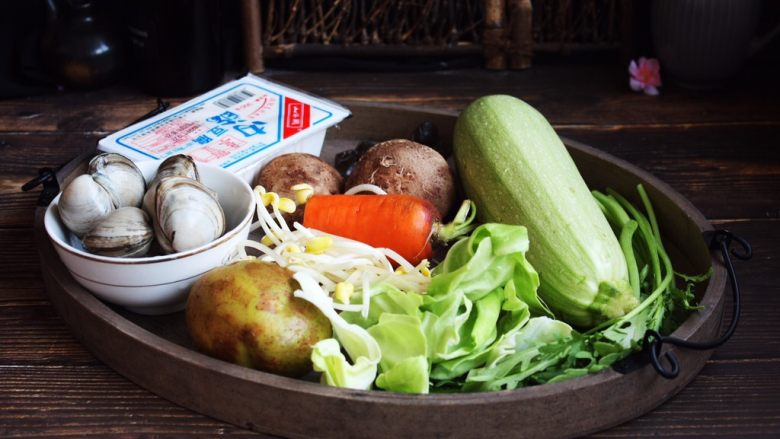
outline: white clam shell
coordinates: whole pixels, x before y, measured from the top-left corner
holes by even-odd
[[[103,186],[110,196],[115,208],[130,206],[141,207],[142,200],[146,189],[146,184],[142,173],[132,161],[122,155],[114,153],[104,153],[96,156],[90,161],[88,172],[96,182]]]
[[[82,236],[89,231],[115,209],[107,191],[89,175],[85,174],[77,177],[64,189],[58,204],[59,215],[65,225],[78,236]]]
[[[190,156],[182,154],[177,154],[166,159],[159,165],[157,173],[148,186],[143,199],[143,209],[151,216],[155,216],[155,197],[157,186],[162,178],[173,177],[188,177],[200,182],[200,177],[198,172],[196,163]]]
[[[140,257],[145,255],[150,249],[154,234],[149,216],[142,209],[135,207],[122,207],[114,211],[97,224],[94,228],[85,235],[82,241],[84,248],[88,251],[95,254],[114,257]]]
[[[208,243],[218,238],[224,233],[226,225],[225,215],[217,199],[216,194],[198,181],[185,177],[168,177],[160,180],[156,192],[156,206],[154,223],[155,233],[159,244],[162,249],[169,253],[185,251]]]

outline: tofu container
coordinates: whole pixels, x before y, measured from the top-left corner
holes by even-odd
[[[254,75],[248,74],[151,118],[132,125],[100,140],[97,148],[102,151],[119,153],[137,162],[148,160],[162,160],[177,153],[191,155],[197,162],[222,167],[238,175],[250,185],[262,166],[274,157],[287,153],[301,152],[319,156],[327,130],[351,115],[348,109],[338,104]]]

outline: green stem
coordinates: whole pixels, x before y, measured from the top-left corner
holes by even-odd
[[[584,335],[590,335],[601,330],[614,325],[619,325],[623,322],[629,320],[652,304],[669,286],[674,274],[670,273],[664,277],[661,283],[657,285],[657,286],[649,296],[630,312],[619,318],[607,321],[587,331]]]
[[[592,191],[593,195],[600,203],[607,219],[621,229],[630,219],[626,213],[614,199],[614,198],[597,191]]]
[[[642,184],[637,184],[637,190],[642,200],[644,206],[647,212],[648,217],[654,234],[660,247],[663,248],[661,241],[661,237],[657,221],[654,212],[652,205],[646,192]]]
[[[626,199],[612,189],[608,189],[608,193],[614,197],[631,215],[637,221],[641,239],[645,244],[648,254],[646,259],[649,263],[653,271],[654,282],[656,285],[660,283],[662,278],[661,266],[658,254],[658,249],[659,243],[656,239],[651,226],[647,218],[640,212]]]
[[[622,317],[605,322],[589,330],[586,334],[591,334],[613,325],[619,325],[631,319],[651,305],[665,293],[669,293],[669,288],[674,277],[671,261],[662,245],[655,216],[646,193],[640,183],[637,188],[648,216],[646,217],[635,208],[624,198],[610,189],[610,197],[602,196],[597,198],[608,206],[615,200],[632,214],[640,230],[640,238],[645,242],[650,254],[650,258],[654,274],[654,287],[650,295],[635,308]],[[655,327],[657,322],[655,317],[649,322],[651,326]],[[610,209],[613,213],[616,210],[614,206]]]
[[[632,220],[617,200],[613,196],[607,195],[597,191],[592,191],[593,195],[597,200],[609,221],[614,224],[619,234],[619,242],[626,261],[630,283],[635,297],[640,298],[640,286],[639,271],[634,251],[633,238],[638,226],[637,221]]]
[[[471,232],[475,226],[473,222],[476,216],[476,207],[472,201],[467,199],[463,201],[452,222],[444,225],[436,223],[433,237],[442,242],[447,242]]]
[[[624,226],[621,231],[619,241],[625,257],[627,265],[629,277],[629,282],[632,287],[635,297],[640,298],[640,287],[639,272],[634,253],[632,243],[634,233],[637,229],[637,222],[633,220],[629,220]]]

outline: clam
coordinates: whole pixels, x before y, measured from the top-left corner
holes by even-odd
[[[159,165],[155,180],[157,181],[167,177],[178,176],[191,178],[200,182],[200,179],[196,164],[192,157],[184,154],[178,154],[167,158]]]
[[[83,237],[82,244],[88,252],[104,256],[119,257],[140,257],[145,255],[150,249],[154,234],[149,216],[140,208],[130,206],[116,209],[101,221]]]
[[[216,239],[224,233],[226,221],[224,213],[217,199],[217,195],[201,183],[193,179],[185,177],[167,177],[160,180],[155,193],[155,213],[153,222],[156,238],[161,248],[168,253],[185,251],[203,245]]]
[[[157,186],[160,180],[169,177],[187,177],[199,181],[200,179],[196,164],[190,156],[182,154],[178,154],[167,158],[159,165],[156,176],[149,184],[143,199],[143,207],[146,212],[153,216],[155,209],[155,195]]]
[[[146,185],[143,175],[136,165],[129,159],[119,154],[113,153],[104,153],[94,157],[89,163],[88,172],[96,182],[106,190],[110,196],[115,208],[130,206],[140,207],[145,191]]]
[[[132,161],[119,154],[113,153],[105,153],[94,157],[90,162],[88,168],[88,173],[75,178],[64,190],[58,205],[59,212],[64,224],[77,236],[81,237],[116,208],[128,206],[140,207],[145,187],[145,181],[141,172]]]
[[[108,192],[89,175],[85,174],[77,177],[65,188],[60,198],[58,205],[59,214],[64,224],[74,233],[78,236],[82,236],[113,211],[114,207]]]

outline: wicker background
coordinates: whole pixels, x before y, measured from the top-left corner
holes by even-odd
[[[452,46],[467,44],[481,44],[486,2],[479,0],[270,0],[261,2],[262,44],[270,48],[295,44],[360,45]],[[533,0],[533,44],[549,49],[563,49],[584,45],[614,45],[620,42],[620,7],[622,2],[618,0]]]

